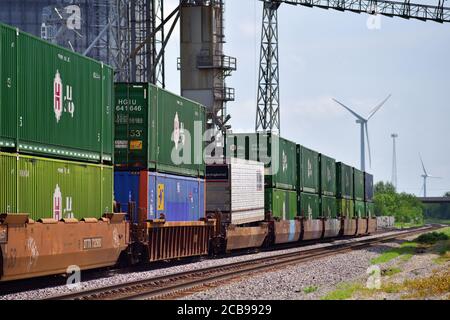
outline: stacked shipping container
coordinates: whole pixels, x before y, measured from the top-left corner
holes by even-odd
[[[353,168],[353,174],[354,196],[355,206],[354,215],[355,217],[360,219],[362,218],[366,218],[365,195],[364,188],[365,190],[364,177],[364,172],[361,171],[355,168]]]
[[[134,84],[119,83],[115,85],[116,102],[115,107],[115,164],[117,171],[115,175],[115,199],[121,206],[122,210],[126,210],[129,201],[137,203],[139,213],[135,215],[135,222],[160,219],[170,222],[192,222],[205,217],[205,165],[203,159],[203,135],[206,123],[206,112],[204,107],[196,103],[149,84],[138,83]]]
[[[368,173],[364,173],[364,197],[366,212],[366,216],[369,218],[375,218],[375,207],[373,201],[374,188],[373,183],[373,175],[372,175]]]
[[[319,154],[316,152],[300,145],[297,145],[297,171],[298,193],[298,201],[299,215],[308,220],[313,220],[321,218],[319,193],[320,187],[320,178],[319,174],[320,170],[319,159]]]
[[[252,133],[250,134],[229,134],[226,138],[226,146],[225,153],[227,156],[263,162],[265,166],[265,212],[272,212],[272,216],[281,220],[293,220],[297,215],[298,210],[297,205],[297,190],[298,186],[296,144],[286,139],[270,133]]]
[[[337,162],[336,165],[336,191],[337,201],[338,215],[345,218],[353,218],[354,214],[354,196],[353,173],[353,168],[341,162]]]
[[[10,27],[0,24],[0,148],[5,152],[0,155],[0,181],[1,185],[0,212],[15,213],[28,213],[32,219],[37,220],[45,218],[61,219],[94,217],[99,218],[105,213],[112,212],[113,168],[104,164],[113,163],[113,124],[112,117],[113,91],[113,70],[108,66],[39,39]]]

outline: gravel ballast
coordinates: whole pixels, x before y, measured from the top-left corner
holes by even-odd
[[[289,297],[296,300],[302,292],[296,292],[307,286],[317,283],[319,287],[318,291],[304,296],[304,298],[317,298],[324,288],[323,284],[337,283],[358,274],[365,273],[371,259],[383,250],[384,245],[378,249],[375,247],[368,250],[362,250],[323,259],[310,263],[306,263],[283,270],[290,270],[291,274],[286,276],[279,274],[279,283],[270,289],[269,280],[261,280],[259,276],[255,277],[254,281],[262,281],[256,284],[262,289],[255,290],[238,290],[234,287],[227,291],[228,286],[213,290],[204,296],[202,292],[192,297],[202,299],[214,299],[215,295],[210,293],[217,291],[217,299],[240,299],[244,298],[249,299],[269,299],[268,293],[276,292],[277,298],[282,299]],[[298,252],[315,248],[330,246],[336,244],[357,241],[358,239],[338,240],[333,243],[325,243],[284,250],[280,250],[218,259],[209,259],[202,261],[155,270],[122,274],[114,274],[109,277],[82,282],[78,288],[70,288],[66,285],[17,293],[0,296],[0,300],[41,299],[57,295],[84,290],[92,289],[139,280],[150,279],[156,277],[221,265],[291,252]],[[379,237],[395,232],[365,237],[365,239]],[[296,273],[300,274],[298,279],[292,279]],[[298,268],[301,272],[297,272],[292,268]],[[283,282],[287,289],[283,290]],[[227,296],[222,292],[230,292]],[[240,285],[236,283],[231,286]],[[245,281],[252,281],[252,278]]]

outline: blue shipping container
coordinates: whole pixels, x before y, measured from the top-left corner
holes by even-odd
[[[184,222],[197,221],[205,216],[205,181],[201,179],[163,174],[155,172],[142,171],[140,172],[115,172],[115,200],[120,203],[123,211],[127,210],[129,201],[135,202],[143,215],[149,220],[159,219],[163,216],[167,222]]]

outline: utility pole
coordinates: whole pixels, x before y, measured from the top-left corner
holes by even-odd
[[[397,182],[398,184],[397,177],[397,164],[396,145],[396,139],[398,138],[398,134],[395,134],[395,133],[390,136],[393,138],[393,152],[392,171],[392,182],[393,186],[397,189]]]

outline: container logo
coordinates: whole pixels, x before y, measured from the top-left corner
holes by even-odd
[[[73,119],[74,116],[75,107],[73,99],[73,90],[72,86],[66,85],[66,94],[64,97],[63,84],[62,79],[59,70],[57,70],[55,76],[53,86],[53,107],[56,119],[58,124],[61,119],[63,112],[66,112],[70,114]]]
[[[282,168],[283,172],[286,172],[288,168],[288,163],[287,156],[284,150],[283,149],[282,156]]]
[[[158,184],[157,206],[157,210],[159,211],[164,210],[164,184]]]
[[[308,178],[310,178],[313,174],[312,164],[309,158],[308,161],[308,172],[307,170]]]
[[[311,220],[312,218],[312,209],[309,203],[308,206],[308,219]]]
[[[180,145],[184,147],[185,141],[184,123],[180,122],[179,119],[178,112],[176,112],[174,120],[174,124],[173,137],[172,141],[174,142],[175,146],[175,150],[178,150]]]
[[[60,74],[58,70],[57,71],[54,80],[54,111],[57,122],[59,122],[62,114],[62,82]]]
[[[331,172],[329,167],[327,167],[327,181],[330,182],[331,180]]]
[[[57,220],[58,221],[62,219],[63,217],[63,213],[65,218],[74,218],[74,216],[72,208],[72,197],[66,197],[66,202],[64,210],[63,207],[63,198],[61,190],[59,185],[57,184],[54,191],[53,196],[53,219]]]
[[[53,218],[58,221],[61,219],[62,209],[62,194],[59,186],[57,183],[53,196]]]

